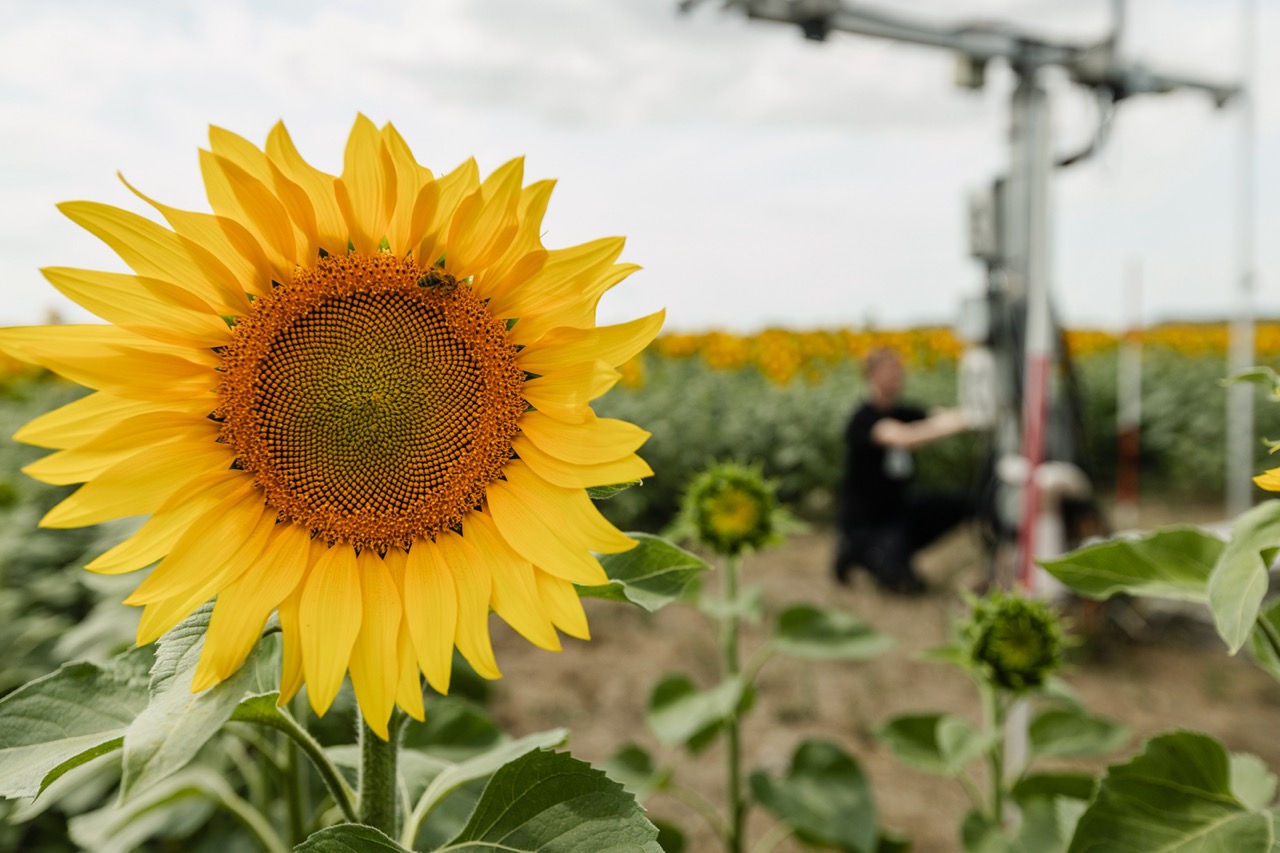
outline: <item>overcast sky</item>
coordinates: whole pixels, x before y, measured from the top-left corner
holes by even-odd
[[[0,325],[38,323],[54,307],[69,321],[90,319],[61,299],[36,271],[47,264],[121,269],[109,250],[55,212],[57,201],[86,198],[143,210],[114,177],[117,169],[147,194],[180,207],[205,208],[196,157],[213,123],[260,143],[282,117],[305,156],[320,167],[340,172],[342,144],[357,112],[396,124],[422,161],[440,172],[475,154],[484,173],[523,153],[528,178],[558,177],[544,241],[554,248],[613,233],[629,237],[624,259],[646,267],[605,298],[602,320],[615,321],[666,306],[669,329],[795,327],[950,322],[960,299],[981,287],[980,268],[967,257],[966,196],[1004,168],[1011,75],[994,67],[982,93],[955,89],[950,55],[835,33],[824,45],[803,41],[797,30],[721,12],[715,0],[688,16],[676,15],[674,0],[224,0],[202,3],[173,0],[7,0],[0,16]],[[1126,264],[1142,264],[1146,320],[1223,315],[1231,309],[1237,272],[1235,196],[1239,115],[1192,93],[1124,102],[1103,155],[1054,177],[1052,267],[1056,300],[1070,325],[1119,325]],[[1225,0],[1131,0],[1124,50],[1153,67],[1231,80],[1239,74],[1238,3]],[[1280,1],[1259,0],[1258,149],[1258,305],[1266,314],[1280,311],[1280,89]],[[872,5],[934,20],[1001,19],[1049,36],[1089,40],[1106,34],[1108,0],[880,0]],[[1056,146],[1067,151],[1089,139],[1096,115],[1089,97],[1059,79],[1052,80]]]

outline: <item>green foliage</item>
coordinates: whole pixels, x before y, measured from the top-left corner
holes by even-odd
[[[1194,527],[1170,527],[1136,539],[1117,539],[1082,548],[1055,559],[1041,561],[1041,565],[1063,583],[1080,594],[1095,598],[1105,598],[1121,593],[1199,602],[1207,601],[1207,585],[1210,574],[1224,547],[1221,540]]]
[[[695,752],[707,747],[731,720],[747,712],[753,700],[754,690],[739,677],[728,677],[714,687],[701,692],[687,675],[668,674],[656,685],[651,694],[647,714],[647,723],[660,741],[666,744],[684,746]]]
[[[1140,850],[1164,853],[1268,853],[1273,849],[1276,815],[1264,805],[1250,805],[1234,791],[1231,758],[1219,743],[1205,735],[1178,731],[1151,739],[1142,753],[1126,763],[1110,766],[1096,797],[1080,819],[1069,853],[1117,850]],[[1257,777],[1252,771],[1246,771],[1255,786]]]
[[[888,746],[901,761],[918,770],[935,775],[951,778],[963,772],[968,764],[984,754],[990,749],[998,735],[991,732],[983,733],[968,721],[954,715],[934,713],[904,715],[894,718],[878,729],[877,737]]]
[[[893,647],[895,640],[876,631],[869,624],[847,612],[833,609],[823,610],[811,605],[801,604],[786,608],[779,614],[777,627],[770,641],[773,650],[787,656],[813,660],[833,660],[856,661],[877,657]]]
[[[786,776],[777,780],[758,772],[751,776],[751,787],[758,802],[792,827],[797,837],[809,845],[854,853],[876,853],[878,836],[876,813],[870,784],[857,761],[836,744],[821,740],[807,740],[796,749]]]
[[[1031,722],[1028,730],[1030,751],[1033,758],[1093,758],[1113,753],[1128,743],[1133,734],[1127,727],[1076,708],[1048,708],[1040,711]]]
[[[454,839],[438,849],[438,853],[480,853],[484,851],[505,851],[514,853],[663,853],[657,842],[658,831],[621,785],[567,754],[541,750],[528,753],[498,770],[484,790],[468,824]]]
[[[635,604],[651,612],[679,599],[696,586],[700,577],[709,567],[705,561],[661,538],[650,534],[632,533],[638,544],[631,550],[617,554],[601,555],[600,562],[610,580],[606,585],[578,587],[579,595],[586,597],[595,597]]]

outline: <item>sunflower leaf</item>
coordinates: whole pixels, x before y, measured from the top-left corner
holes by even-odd
[[[1267,853],[1273,849],[1274,815],[1249,805],[1234,792],[1231,757],[1215,739],[1198,733],[1174,732],[1150,739],[1143,752],[1126,763],[1109,767],[1094,799],[1080,819],[1069,850],[1073,853],[1103,849],[1157,850],[1166,853]]]
[[[1137,539],[1118,539],[1079,549],[1054,560],[1041,561],[1041,565],[1059,580],[1076,592],[1093,598],[1102,599],[1120,593],[1205,603],[1209,595],[1209,578],[1225,546],[1218,538],[1192,527],[1171,527]]]
[[[1245,643],[1254,627],[1268,584],[1268,567],[1280,546],[1280,501],[1271,500],[1257,506],[1240,516],[1233,525],[1231,538],[1217,560],[1208,584],[1208,600],[1219,632],[1233,654]]]
[[[109,804],[97,810],[71,818],[68,822],[68,830],[72,840],[83,848],[105,853],[130,853],[145,847],[145,842],[154,839],[191,838],[216,812],[219,801],[231,793],[226,781],[210,768],[197,766],[171,776],[124,805]]]
[[[876,732],[876,736],[889,747],[901,761],[921,771],[946,777],[958,776],[968,763],[983,755],[992,744],[993,735],[979,731],[969,722],[959,717],[945,714],[901,715],[889,721]]]
[[[416,836],[418,825],[435,809],[440,802],[463,786],[490,776],[507,764],[530,752],[544,748],[564,745],[568,739],[568,730],[558,728],[503,742],[480,754],[449,765],[435,774],[426,785],[411,814],[402,840]]]
[[[712,742],[729,719],[747,713],[754,699],[754,690],[739,677],[729,678],[709,690],[700,691],[688,677],[680,674],[669,674],[659,681],[651,693],[646,717],[650,728],[661,742],[670,745],[682,745],[695,753],[700,751]]]
[[[602,486],[588,487],[587,492],[590,498],[594,500],[606,500],[611,498],[624,491],[628,490],[633,487],[637,487],[643,484],[643,480],[636,480],[627,482]]]
[[[1028,731],[1032,756],[1039,758],[1088,758],[1101,756],[1118,750],[1131,740],[1132,733],[1127,727],[1076,709],[1051,708],[1042,711],[1031,721]]]
[[[867,623],[849,613],[835,609],[824,610],[805,604],[788,607],[779,614],[777,630],[771,641],[774,651],[794,657],[815,660],[864,660],[879,656],[894,645],[894,639],[878,632]]]
[[[128,651],[104,665],[86,662],[68,663],[52,674],[32,681],[0,700],[0,797],[29,797],[36,796],[66,771],[119,747],[126,729],[147,704],[146,672],[153,658],[150,647]]]
[[[528,753],[496,771],[484,791],[467,826],[436,853],[483,853],[500,849],[512,853],[663,853],[657,841],[658,829],[646,817],[632,795],[600,771],[564,753],[541,750]]]
[[[265,693],[277,687],[272,682],[278,667],[279,639],[275,633],[259,642],[243,665],[231,677],[195,695],[191,689],[197,662],[202,651],[211,608],[203,607],[160,640],[151,681],[151,701],[125,731],[121,798],[122,802],[184,767],[233,714],[246,696]]]
[[[645,533],[628,533],[639,543],[627,552],[600,556],[600,562],[611,582],[602,585],[578,587],[579,596],[601,598],[635,604],[651,613],[684,596],[709,567],[705,561],[660,537]]]
[[[369,826],[354,824],[340,824],[325,828],[311,835],[302,843],[293,848],[296,853],[411,853],[378,830]]]
[[[784,778],[775,781],[762,772],[753,773],[750,779],[751,787],[757,801],[792,827],[798,837],[808,845],[857,853],[876,853],[878,836],[876,814],[870,783],[857,761],[836,744],[812,738],[802,743],[793,755],[791,766]]]

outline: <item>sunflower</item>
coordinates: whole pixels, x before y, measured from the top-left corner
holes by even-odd
[[[199,161],[212,213],[177,210],[136,192],[169,225],[93,201],[64,203],[59,210],[114,249],[135,275],[55,267],[42,271],[56,288],[109,324],[0,329],[0,349],[95,390],[92,394],[26,424],[15,438],[57,451],[30,465],[26,473],[49,484],[84,484],[43,518],[44,527],[70,528],[128,516],[150,516],[132,536],[88,563],[91,571],[116,575],[156,565],[125,602],[144,607],[137,639],[150,644],[212,597],[215,601],[192,689],[205,690],[238,670],[276,611],[283,639],[280,702],[287,702],[303,685],[317,714],[327,711],[348,672],[364,719],[384,738],[393,705],[422,718],[421,676],[438,692],[448,691],[454,646],[483,677],[499,678],[487,627],[490,609],[540,648],[559,649],[559,632],[585,639],[589,631],[574,585],[606,582],[595,553],[620,553],[635,544],[598,514],[585,488],[649,477],[650,469],[635,453],[649,434],[628,422],[597,418],[589,405],[620,377],[615,368],[642,350],[659,332],[663,312],[618,325],[595,326],[597,300],[637,267],[616,262],[625,241],[612,237],[564,249],[544,249],[539,236],[553,181],[523,185],[523,160],[512,160],[481,181],[473,159],[441,177],[419,164],[398,132],[359,116],[347,141],[341,176],[327,175],[304,162],[282,123],[273,127],[264,149],[215,127]]]

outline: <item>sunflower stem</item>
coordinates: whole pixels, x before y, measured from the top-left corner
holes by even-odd
[[[389,738],[385,740],[371,730],[362,716],[359,729],[360,754],[358,822],[376,828],[394,839],[398,835],[399,795],[397,780],[397,767],[400,729],[403,715],[398,711],[393,714],[388,726]]]
[[[743,799],[741,760],[741,737],[739,713],[736,707],[726,723],[727,747],[727,791],[730,816],[726,838],[726,849],[731,853],[744,853],[746,805]],[[727,679],[738,678],[741,673],[739,654],[739,634],[740,620],[738,594],[739,557],[734,554],[724,557],[724,614],[721,629],[724,674]]]

